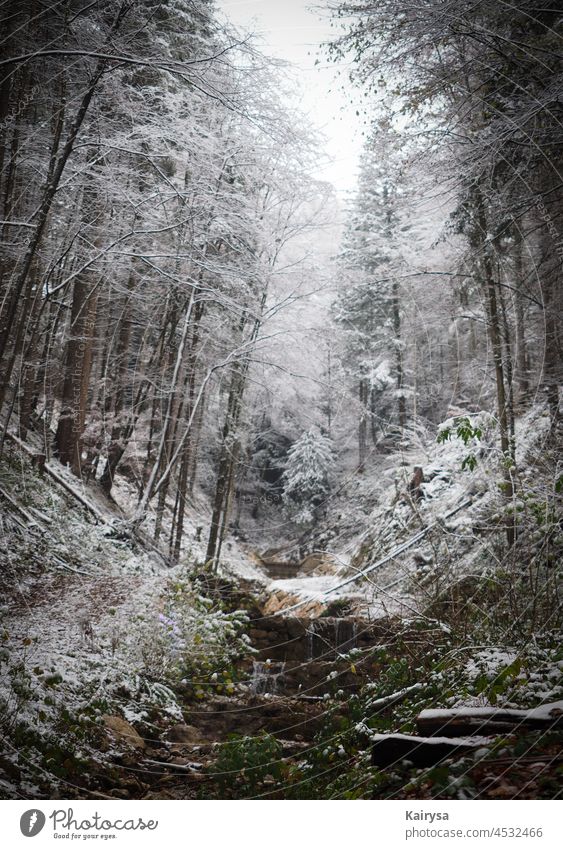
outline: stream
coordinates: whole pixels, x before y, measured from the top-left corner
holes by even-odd
[[[120,758],[120,766],[136,768],[137,774],[119,782],[119,789],[110,789],[110,795],[120,798],[159,798],[186,799],[206,796],[205,788],[213,782],[209,775],[218,756],[218,748],[234,735],[253,738],[269,733],[278,742],[284,758],[295,758],[304,749],[308,749],[326,720],[327,708],[332,705],[333,720],[347,714],[346,697],[358,690],[379,671],[367,648],[383,641],[385,630],[380,623],[369,623],[353,617],[324,616],[313,618],[296,615],[299,611],[266,615],[257,606],[247,631],[255,652],[238,663],[236,690],[230,695],[211,694],[200,702],[189,701],[183,707],[185,722],[172,727],[162,738],[149,741],[143,751]],[[299,565],[275,563],[268,570],[270,579],[295,578]],[[338,714],[334,717],[334,694],[339,696]],[[358,648],[357,656],[348,653]]]

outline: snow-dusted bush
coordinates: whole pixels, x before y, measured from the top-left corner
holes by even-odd
[[[253,651],[245,630],[249,619],[245,611],[225,612],[220,605],[198,592],[198,588],[186,580],[178,580],[171,584],[162,601],[157,623],[150,629],[143,629],[140,638],[145,675],[154,680],[185,685],[200,698],[211,684],[215,690],[222,689],[229,694],[233,687],[230,677],[230,668],[236,660]]]

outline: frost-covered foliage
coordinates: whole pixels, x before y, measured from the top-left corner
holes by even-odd
[[[232,662],[251,651],[244,630],[247,616],[241,611],[225,612],[191,583],[178,568],[169,575],[89,581],[72,577],[56,587],[44,582],[45,597],[30,608],[30,615],[11,616],[4,610],[0,663],[0,723],[7,747],[5,755],[23,775],[34,775],[49,782],[79,778],[89,759],[102,760],[103,716],[118,714],[154,736],[154,722],[182,721],[183,715],[178,696],[202,698],[210,690],[232,694]]]
[[[289,513],[298,524],[310,524],[314,519],[319,507],[324,503],[330,490],[330,475],[334,461],[333,448],[330,440],[320,432],[312,429],[303,434],[288,451],[286,466],[283,476],[284,500]]]
[[[318,289],[321,275],[308,243],[314,230],[325,225],[333,189],[313,176],[322,145],[304,116],[297,116],[284,98],[289,82],[280,67],[259,54],[250,37],[239,37],[209,0],[175,0],[169,3],[108,2],[106,12],[89,3],[75,10],[73,0],[60,0],[45,28],[36,22],[29,0],[22,0],[4,20],[10,56],[25,55],[6,81],[6,120],[0,146],[11,162],[0,182],[13,221],[25,221],[39,208],[42,216],[25,227],[15,227],[10,245],[3,239],[2,265],[10,278],[3,303],[0,353],[3,357],[0,406],[13,431],[48,457],[55,453],[77,478],[96,481],[112,496],[120,470],[139,491],[133,521],[158,537],[176,562],[186,552],[187,503],[200,483],[208,496],[221,476],[217,468],[224,428],[231,431],[224,450],[235,444],[244,451],[249,422],[247,390],[263,358],[274,366],[285,360],[269,341],[279,333],[280,314]],[[32,320],[22,297],[34,274],[45,278],[47,284],[34,292]],[[65,58],[69,43],[81,60],[70,66]],[[158,492],[158,514],[149,517],[151,502]],[[15,182],[26,190],[8,201]],[[65,265],[70,260],[83,270],[77,275]],[[27,55],[28,43],[36,45],[33,57]],[[224,487],[222,509],[226,511],[228,498]]]
[[[44,570],[75,572],[88,576],[129,573],[152,574],[160,569],[158,560],[135,544],[128,536],[118,516],[107,513],[107,523],[98,522],[47,475],[39,475],[28,459],[19,452],[5,449],[0,462],[0,476],[4,487],[15,494],[16,500],[28,514],[28,523],[21,524],[22,516],[8,509],[0,518],[0,529],[4,543],[0,549],[0,561],[6,589],[27,585],[30,592]],[[59,467],[59,473],[63,476],[64,470]]]
[[[226,613],[219,604],[203,594],[200,587],[180,575],[169,582],[166,592],[160,600],[161,609],[158,615],[158,626],[144,633],[141,643],[145,672],[154,680],[163,680],[175,685],[182,685],[199,698],[207,694],[209,689],[232,693],[234,688],[231,678],[232,663],[253,651],[245,628],[248,622],[248,615],[242,609]]]
[[[366,433],[365,422],[370,421],[372,436],[385,429],[387,419],[396,418],[395,400],[399,399],[399,419],[404,426],[404,394],[394,396],[390,390],[393,383],[397,392],[404,393],[404,374],[402,353],[401,310],[399,280],[405,269],[402,247],[409,226],[404,219],[404,192],[398,168],[396,141],[390,132],[378,134],[377,147],[374,140],[365,145],[361,161],[357,193],[345,232],[340,260],[344,277],[332,310],[341,335],[346,369],[354,381],[354,395],[359,381],[360,401],[360,464],[364,462]],[[391,365],[392,379],[386,377]]]
[[[365,88],[373,130],[368,138],[359,181],[359,200],[349,214],[348,235],[353,274],[350,285],[352,308],[366,299],[361,271],[373,265],[373,247],[386,219],[359,215],[378,192],[377,167],[382,141],[392,131],[401,160],[400,170],[408,192],[407,222],[432,220],[432,207],[443,212],[431,238],[437,262],[428,262],[429,250],[421,250],[411,231],[392,228],[392,208],[388,211],[389,251],[399,244],[404,262],[402,269],[392,262],[370,275],[372,292],[384,295],[395,284],[398,288],[404,388],[413,387],[406,407],[435,421],[445,415],[448,404],[495,410],[504,454],[511,455],[513,415],[539,391],[547,391],[552,421],[560,420],[561,358],[561,218],[560,153],[557,146],[558,121],[552,110],[554,92],[561,88],[561,69],[554,46],[560,40],[558,4],[516,0],[507,17],[496,3],[452,0],[445,13],[441,2],[419,4],[417,15],[401,0],[382,0],[378,3],[341,1],[332,10],[340,28],[329,48],[335,57],[351,59],[351,79]],[[363,354],[369,359],[383,329],[380,322],[378,333],[364,341]],[[362,186],[363,169],[370,156],[376,165],[372,182]],[[359,315],[370,322],[373,309]]]

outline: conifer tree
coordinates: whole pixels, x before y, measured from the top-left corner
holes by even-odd
[[[301,436],[289,450],[286,467],[283,476],[283,498],[287,509],[293,519],[300,524],[310,524],[315,520],[318,509],[325,502],[330,490],[329,478],[334,460],[331,442],[326,436],[311,428]]]

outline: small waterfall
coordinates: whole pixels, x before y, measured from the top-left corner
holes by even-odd
[[[253,661],[253,668],[252,677],[250,683],[251,690],[253,694],[277,694],[285,668],[285,662],[267,662]]]
[[[307,661],[313,661],[315,657],[315,641],[316,631],[315,624],[316,620],[310,620],[308,624],[307,631]]]
[[[357,626],[355,619],[334,619],[334,648],[336,654],[345,654],[352,650],[356,646]]]
[[[313,661],[320,658],[324,661],[328,661],[348,652],[356,646],[357,624],[354,619],[344,618],[321,618],[309,621],[306,632],[307,636],[307,661]]]

